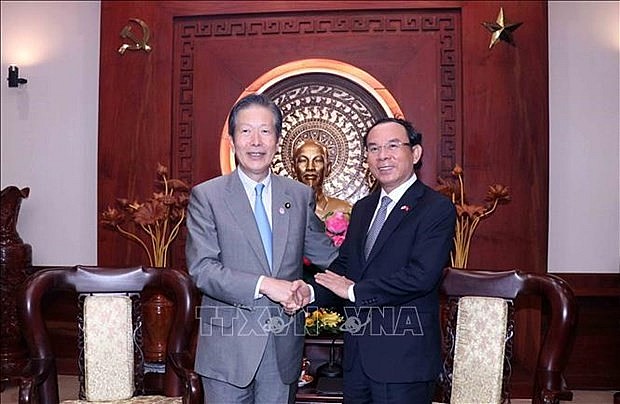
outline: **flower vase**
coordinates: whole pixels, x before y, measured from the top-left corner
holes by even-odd
[[[172,301],[162,294],[156,293],[143,303],[143,336],[144,358],[146,363],[156,363],[163,364],[166,360],[166,346],[168,339],[168,334],[172,323],[174,306]]]

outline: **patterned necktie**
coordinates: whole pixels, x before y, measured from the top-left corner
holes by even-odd
[[[266,254],[270,269],[272,269],[272,233],[268,218],[262,199],[262,192],[265,184],[258,183],[255,188],[256,193],[255,200],[255,206],[254,213],[256,221],[262,241],[265,253]]]
[[[381,201],[380,207],[374,221],[371,226],[368,232],[364,252],[365,252],[365,256],[367,259],[369,255],[381,229],[386,219],[386,215],[388,206],[392,200],[388,196],[384,196]]]

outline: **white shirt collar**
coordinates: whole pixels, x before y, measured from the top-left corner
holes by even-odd
[[[237,168],[236,170],[238,174],[251,206],[251,207],[254,212],[255,204],[255,197],[256,193],[255,188],[258,183],[245,174],[241,169]],[[268,218],[271,224],[272,219],[271,204],[272,206],[271,177],[271,172],[260,182],[266,186],[263,190],[262,197],[263,203],[265,207]]]
[[[248,188],[251,192],[252,197],[255,191],[254,190],[256,186],[259,182],[257,182],[252,179],[239,168],[235,171],[237,171],[240,179],[247,192]],[[260,183],[264,184],[266,189],[270,187],[271,181],[271,173],[269,173]]]
[[[379,200],[381,200],[385,195],[389,196],[394,203],[399,201],[407,190],[417,179],[415,171],[410,178],[402,184],[388,193],[382,188],[381,193]],[[391,202],[389,209],[393,206]]]

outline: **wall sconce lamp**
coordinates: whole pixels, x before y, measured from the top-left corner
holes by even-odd
[[[18,87],[19,84],[23,84],[27,83],[27,79],[21,78],[19,76],[19,70],[17,66],[15,65],[9,65],[8,72],[8,87],[12,88],[13,87]]]

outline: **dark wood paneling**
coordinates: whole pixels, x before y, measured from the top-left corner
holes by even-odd
[[[171,63],[167,49],[170,45],[172,28],[169,15],[162,12],[150,2],[102,2],[101,13],[99,130],[98,149],[98,212],[102,211],[107,205],[114,205],[116,198],[124,198],[144,200],[153,193],[153,183],[158,161],[169,166],[171,145],[170,131],[171,123]],[[137,245],[124,239],[117,233],[103,229],[100,225],[98,233],[98,263],[103,266],[145,264],[146,257]],[[120,37],[120,32],[131,18],[138,18],[146,22],[152,30],[151,43],[153,50],[149,53],[138,51],[126,51],[123,56],[118,53],[119,48],[124,42],[133,43]],[[143,34],[133,26],[133,30],[140,39]]]
[[[512,268],[539,273],[546,273],[548,221],[548,88],[547,2],[512,2],[508,4],[493,2],[469,2],[462,7],[463,31],[463,163],[470,200],[481,202],[489,185],[498,183],[510,186],[512,202],[503,206],[490,218],[481,224],[472,245],[469,263],[471,267],[508,269]],[[538,310],[527,309],[516,315],[519,326],[515,342],[515,356],[529,368],[534,366],[530,345],[540,345],[540,315]],[[514,34],[516,48],[501,42],[489,50],[490,35],[479,25],[484,21],[495,21],[500,5],[504,8],[505,18],[510,22],[524,22]]]
[[[563,273],[558,275],[570,284],[576,295],[579,313],[575,340],[572,353],[570,357],[565,375],[569,388],[576,389],[595,389],[620,390],[620,274],[573,274]]]

